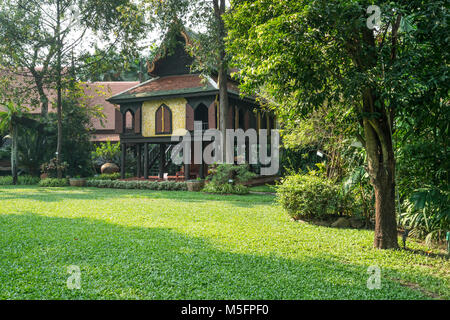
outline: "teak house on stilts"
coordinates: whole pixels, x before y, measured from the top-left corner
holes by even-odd
[[[175,143],[171,140],[172,136],[184,136],[187,131],[194,131],[194,121],[200,121],[203,129],[218,129],[219,120],[219,91],[216,75],[212,74],[208,77],[202,78],[200,74],[192,73],[190,69],[193,59],[186,51],[186,45],[190,42],[187,34],[182,32],[170,54],[163,48],[160,53],[152,62],[148,63],[148,71],[151,79],[112,97],[108,101],[116,105],[120,105],[120,113],[116,120],[116,130],[120,135],[120,140],[122,148],[121,167],[121,175],[124,180],[127,167],[126,158],[127,152],[133,152],[137,159],[135,177],[147,179],[151,177],[162,179],[165,175],[186,180],[205,177],[208,172],[208,166],[189,163],[179,166],[172,165],[170,155]],[[260,109],[254,98],[240,98],[237,83],[230,78],[228,84],[229,106],[227,125],[227,129],[269,129],[275,129],[276,124],[273,117]],[[258,165],[251,168],[257,172]]]

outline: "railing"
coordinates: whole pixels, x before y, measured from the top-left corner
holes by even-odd
[[[209,123],[207,122],[203,122],[201,123],[201,127],[199,128],[195,125],[197,125],[195,122],[201,122],[197,120],[195,120],[194,124],[194,129],[198,129],[196,130],[201,129],[203,131],[208,130],[209,128]]]

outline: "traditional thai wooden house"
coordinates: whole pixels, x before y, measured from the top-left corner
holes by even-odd
[[[172,136],[184,136],[187,131],[194,131],[194,121],[201,121],[203,130],[217,128],[220,121],[217,75],[213,74],[203,77],[199,74],[191,72],[190,66],[194,59],[186,52],[186,45],[190,42],[188,37],[184,32],[178,39],[174,49],[169,52],[162,49],[159,55],[152,61],[148,63],[148,74],[153,77],[149,80],[111,97],[107,101],[120,106],[120,114],[116,118],[116,130],[120,135],[120,140],[122,147],[122,160],[121,167],[122,179],[125,175],[127,148],[132,148],[137,157],[136,176],[148,178],[151,173],[163,178],[164,174],[183,176],[186,180],[199,177],[204,178],[207,173],[207,166],[188,163],[181,167],[170,165],[170,154],[174,145]],[[228,83],[229,109],[227,121],[227,129],[275,129],[275,121],[273,117],[260,110],[254,98],[250,97],[243,98],[239,96],[238,84],[230,78]]]

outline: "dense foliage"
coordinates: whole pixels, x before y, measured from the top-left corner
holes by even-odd
[[[239,165],[225,164],[221,164],[217,166],[210,169],[210,173],[207,178],[208,182],[203,190],[203,191],[211,193],[226,194],[247,194],[249,191],[247,187],[242,184],[246,183],[257,175],[250,171],[248,165]]]
[[[19,175],[18,178],[17,185],[36,185],[40,182],[40,178],[31,176],[29,175]],[[11,176],[3,176],[5,177],[0,177],[0,185],[2,186],[9,185],[13,185],[13,177]]]
[[[334,115],[330,119],[344,120],[330,124],[325,121],[323,128],[332,143],[327,145],[316,139],[312,142],[329,154],[328,166],[345,168],[338,175],[365,177],[360,173],[362,167],[368,174],[369,182],[374,190],[376,214],[376,234],[373,245],[379,248],[397,248],[397,200],[394,196],[397,180],[402,202],[412,196],[412,191],[430,180],[444,191],[448,188],[448,134],[449,114],[448,110],[449,76],[449,38],[441,36],[448,31],[448,6],[442,1],[380,1],[376,3],[382,11],[381,20],[377,28],[369,28],[371,17],[367,10],[372,1],[349,1],[304,0],[298,1],[236,0],[232,2],[233,9],[226,19],[229,30],[229,50],[239,71],[237,75],[243,82],[242,88],[246,93],[259,95],[269,108],[274,109],[284,126],[306,132],[315,124],[310,122],[322,108]],[[358,163],[354,171],[344,153],[357,139],[364,150],[361,155],[366,164]],[[437,153],[426,156],[426,141],[430,138],[435,144]],[[396,173],[396,157],[406,160]],[[316,134],[320,137],[321,133],[314,128],[314,136],[304,136],[302,141],[314,139]],[[427,174],[421,168],[433,167]],[[415,168],[422,171],[413,177]],[[427,165],[419,158],[427,158]],[[409,141],[412,149],[405,148]]]

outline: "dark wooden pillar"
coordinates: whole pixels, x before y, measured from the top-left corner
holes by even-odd
[[[250,162],[250,141],[246,141],[248,140],[246,138],[245,147],[245,160],[248,165]]]
[[[185,170],[184,168],[185,179],[186,181],[190,179],[190,165],[189,163],[185,163]]]
[[[126,169],[125,171],[126,161],[126,144],[122,143],[121,146],[121,179],[125,179],[125,175]]]
[[[149,175],[149,156],[148,147],[148,143],[144,143],[144,178],[147,179],[148,179]]]
[[[163,179],[164,175],[165,165],[165,155],[166,145],[162,143],[160,145],[159,165],[159,178],[162,179]]]
[[[190,180],[191,168],[191,163],[187,162],[186,164],[185,162],[185,179],[186,181]],[[193,142],[191,142],[190,150],[191,154],[190,156],[190,160],[192,163],[194,158],[193,156],[193,152],[194,146]],[[186,150],[185,150],[182,152],[186,152]]]
[[[142,151],[141,144],[137,143],[136,146],[137,152],[136,150],[137,166],[137,176],[139,179],[142,175]]]
[[[201,150],[202,154],[201,158],[200,171],[199,173],[200,179],[204,179],[205,177],[205,166],[203,158],[204,144],[202,141],[202,148]]]

